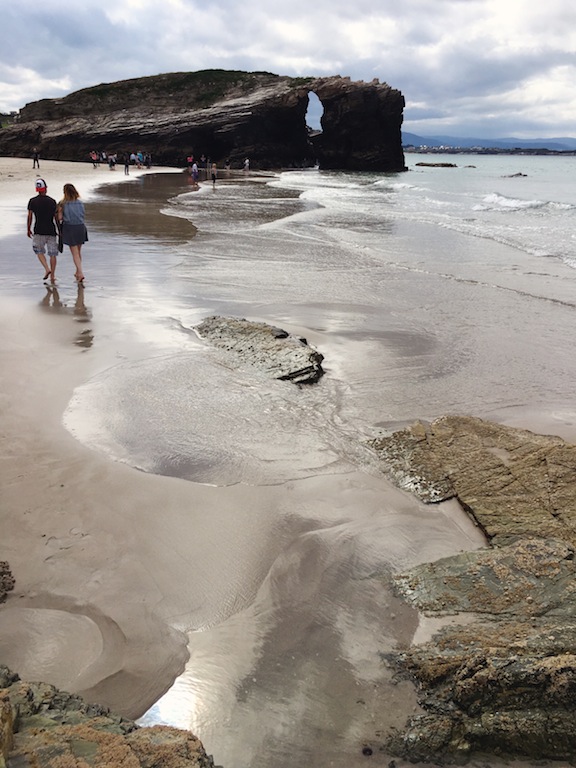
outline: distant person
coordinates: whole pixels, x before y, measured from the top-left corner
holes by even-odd
[[[248,172],[250,169],[250,162],[249,158],[246,158],[244,161],[243,168],[245,172]]]
[[[196,162],[193,162],[191,170],[192,179],[195,186],[198,186],[198,181],[199,173],[198,166]]]
[[[225,163],[225,170],[228,171],[231,169],[231,160],[228,158]]]
[[[127,152],[122,155],[124,169],[124,173],[125,175],[129,175],[130,162],[130,156]]]
[[[99,165],[100,157],[99,159],[99,154],[94,150],[92,150],[89,155],[93,165],[93,168],[97,168]]]
[[[84,243],[88,241],[88,235],[85,220],[85,210],[79,194],[74,185],[69,183],[64,185],[63,190],[64,196],[58,204],[57,219],[62,223],[62,236],[63,244],[68,245],[76,268],[75,279],[82,284],[85,278],[83,271],[81,250]]]
[[[56,225],[57,217],[57,204],[53,198],[47,195],[47,183],[42,179],[37,179],[35,186],[37,195],[29,200],[27,208],[27,236],[32,239],[32,248],[45,270],[44,281],[50,278],[54,283],[57,262],[58,246]],[[51,261],[49,268],[46,258],[46,252]],[[35,223],[32,229],[33,218]]]
[[[211,177],[213,186],[215,186],[217,178],[217,167],[216,163],[212,163],[211,168]]]
[[[39,150],[35,147],[34,146],[32,154],[33,158],[33,169],[38,168],[36,169],[40,169],[39,160]]]

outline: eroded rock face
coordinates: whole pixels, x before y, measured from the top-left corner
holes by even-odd
[[[99,85],[73,93],[61,99],[46,99],[26,105],[21,111],[16,125],[0,130],[0,152],[5,155],[28,156],[36,145],[45,158],[65,160],[86,160],[91,149],[112,152],[141,151],[151,153],[154,164],[182,166],[191,151],[199,158],[202,153],[221,164],[230,159],[233,168],[241,168],[245,157],[249,158],[253,168],[275,168],[311,165],[319,158],[323,167],[396,172],[405,170],[401,139],[401,128],[404,100],[401,93],[386,84],[353,82],[348,78],[288,78],[269,73],[210,70],[202,72],[176,73]],[[324,103],[323,134],[311,141],[305,122],[309,91],[315,92]]]
[[[164,768],[215,768],[212,758],[206,754],[201,742],[189,732],[166,726],[139,728],[134,722],[113,714],[106,708],[87,704],[78,697],[61,691],[45,683],[25,683],[6,667],[0,666],[0,766],[3,756],[8,765],[35,768],[88,765],[98,768],[113,766],[140,768],[160,765]]]
[[[204,319],[195,329],[199,336],[219,348],[232,352],[238,361],[255,367],[274,378],[291,381],[298,384],[309,384],[318,381],[324,372],[321,365],[323,356],[307,344],[306,340],[292,336],[283,330],[263,323],[254,322],[239,318],[214,316]]]
[[[559,438],[511,428],[468,417],[449,416],[427,424],[420,422],[405,430],[371,442],[382,462],[382,469],[399,484],[429,502],[455,497],[485,531],[490,547],[418,566],[393,578],[399,595],[425,615],[467,617],[469,624],[445,626],[430,642],[408,649],[390,659],[403,675],[409,675],[418,686],[424,714],[410,718],[404,731],[391,737],[388,749],[413,761],[463,761],[478,753],[572,761],[576,752],[576,711],[573,705],[576,690],[576,559],[575,555],[576,447]]]

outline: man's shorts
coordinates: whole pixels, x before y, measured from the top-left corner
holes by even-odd
[[[33,234],[33,241],[32,245],[34,253],[39,254],[44,254],[47,252],[49,257],[55,257],[59,255],[57,237],[54,235],[49,235]]]

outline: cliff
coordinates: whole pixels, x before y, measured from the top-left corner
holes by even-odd
[[[0,154],[15,156],[30,156],[33,147],[41,147],[42,157],[60,160],[85,160],[92,149],[110,152],[142,151],[151,154],[155,165],[182,165],[190,151],[198,158],[202,153],[221,165],[229,158],[233,167],[240,167],[247,156],[253,165],[261,169],[312,165],[317,159],[323,168],[393,172],[405,170],[401,139],[401,130],[404,102],[403,95],[386,84],[357,82],[337,76],[322,78],[293,78],[262,72],[207,70],[199,72],[166,74],[99,85],[72,93],[63,98],[42,100],[28,104],[22,109],[15,124],[0,130]],[[305,124],[310,92],[316,93],[324,107],[321,133],[313,137]]]

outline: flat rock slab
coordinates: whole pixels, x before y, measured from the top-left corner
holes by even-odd
[[[563,539],[576,544],[576,447],[555,436],[540,435],[529,431],[505,426],[466,416],[445,416],[430,423],[418,422],[406,429],[369,442],[380,458],[382,470],[401,487],[414,493],[425,502],[436,502],[455,497],[495,544],[504,544],[519,536],[536,536]]]
[[[267,324],[231,317],[213,316],[205,319],[194,328],[199,337],[209,342],[216,347],[231,352],[239,362],[248,364],[277,379],[290,381],[300,384],[316,383],[324,373],[321,364],[324,356],[307,344],[305,339],[293,336],[286,331]]]

